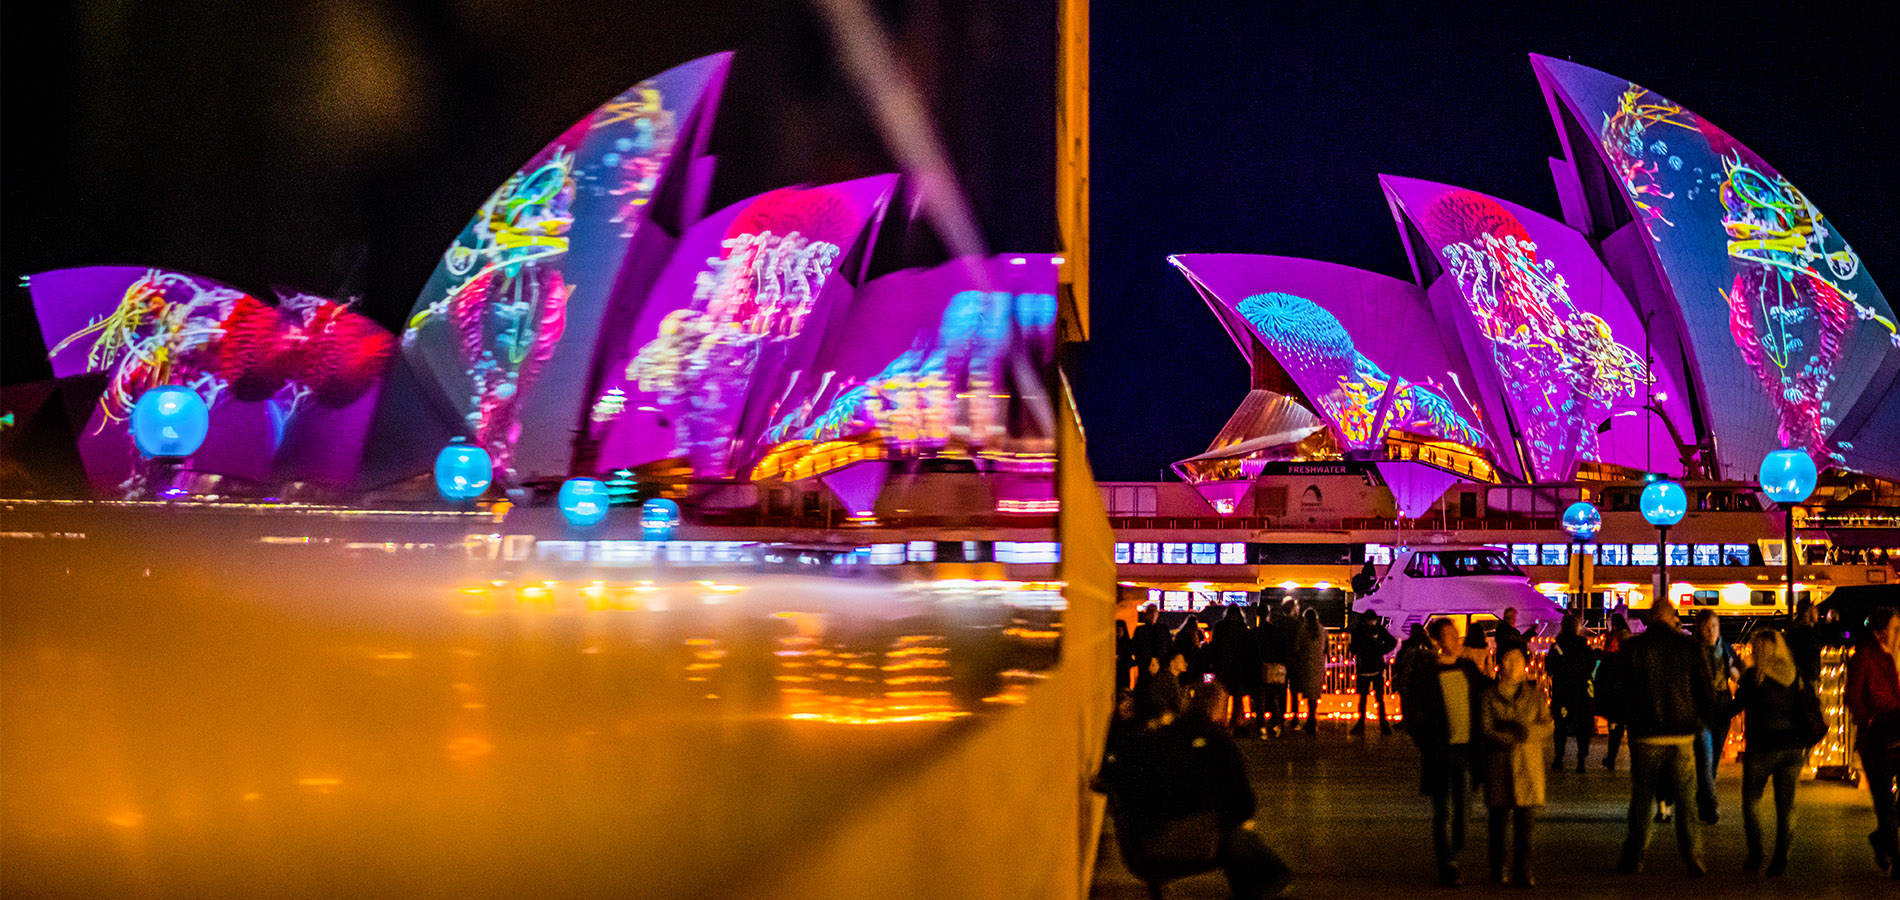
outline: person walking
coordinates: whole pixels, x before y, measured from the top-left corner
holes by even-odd
[[[1415,667],[1427,663],[1436,656],[1436,649],[1427,635],[1422,624],[1412,624],[1405,640],[1401,642],[1393,660],[1391,683],[1394,691],[1402,697],[1410,680],[1410,675]]]
[[[1900,657],[1900,613],[1889,607],[1880,607],[1868,617],[1868,634],[1861,640],[1847,666],[1845,701],[1858,734],[1856,744],[1875,811],[1876,829],[1869,837],[1879,868],[1899,879],[1900,834],[1896,831],[1895,778],[1900,746],[1900,669],[1895,668]]]
[[[1212,670],[1228,696],[1230,707],[1225,720],[1229,728],[1237,733],[1246,720],[1244,705],[1247,697],[1258,692],[1254,682],[1261,677],[1258,649],[1241,606],[1229,606],[1215,626],[1209,649]],[[1257,707],[1253,712],[1257,718],[1261,712]]]
[[[1620,872],[1640,872],[1649,839],[1651,813],[1660,787],[1663,797],[1680,813],[1695,797],[1694,741],[1713,705],[1711,684],[1699,642],[1682,631],[1674,608],[1664,602],[1652,607],[1647,630],[1624,643],[1619,689],[1631,747],[1631,796],[1628,808],[1628,834],[1617,866]],[[1691,876],[1705,875],[1699,830],[1686,814],[1675,815],[1678,850]]]
[[[1491,682],[1463,652],[1456,625],[1448,618],[1433,619],[1427,630],[1437,653],[1411,670],[1403,697],[1406,705],[1403,726],[1421,752],[1420,792],[1431,798],[1434,848],[1439,884],[1455,887],[1460,881],[1458,861],[1465,839],[1466,803],[1476,765],[1481,714],[1479,700]]]
[[[1820,655],[1823,643],[1818,627],[1819,617],[1818,610],[1812,602],[1803,600],[1795,615],[1794,620],[1785,630],[1784,637],[1798,673],[1811,684],[1818,684],[1820,679]]]
[[[1545,657],[1545,670],[1550,679],[1552,712],[1555,729],[1555,743],[1551,772],[1562,772],[1566,744],[1573,735],[1578,745],[1576,771],[1583,774],[1595,729],[1595,707],[1593,689],[1598,662],[1597,654],[1582,633],[1580,616],[1575,612],[1568,612],[1563,618],[1559,633]]]
[[[1742,868],[1747,872],[1760,871],[1763,863],[1762,834],[1759,807],[1769,781],[1773,781],[1776,828],[1773,852],[1766,869],[1767,877],[1778,877],[1785,871],[1788,859],[1798,778],[1815,735],[1808,734],[1804,708],[1819,709],[1813,684],[1802,677],[1781,633],[1771,629],[1759,630],[1749,639],[1753,663],[1740,680],[1736,703],[1745,715],[1744,730],[1742,813],[1747,852]]]
[[[1168,659],[1171,655],[1172,634],[1165,626],[1160,624],[1158,610],[1153,604],[1140,607],[1139,615],[1140,623],[1135,629],[1131,637],[1131,650],[1136,664],[1138,681],[1143,674],[1152,674],[1167,666]]]
[[[1740,674],[1739,663],[1721,632],[1719,620],[1713,610],[1701,610],[1696,617],[1695,633],[1703,655],[1712,693],[1712,705],[1694,744],[1697,775],[1696,807],[1702,824],[1713,825],[1719,821],[1716,787],[1716,779],[1733,715],[1733,684]]]
[[[1137,668],[1132,634],[1125,620],[1119,618],[1115,619],[1115,684],[1118,692],[1131,690],[1134,676]]]
[[[1602,764],[1606,770],[1615,771],[1617,758],[1626,734],[1621,708],[1622,694],[1620,683],[1622,664],[1621,650],[1625,642],[1633,636],[1626,617],[1622,612],[1611,615],[1610,629],[1606,634],[1598,672],[1596,691],[1598,710],[1605,718],[1608,725],[1606,737],[1607,751]]]
[[[1380,733],[1390,735],[1392,731],[1387,717],[1385,693],[1386,677],[1386,656],[1397,646],[1397,642],[1373,612],[1364,612],[1350,634],[1349,650],[1354,657],[1358,703],[1357,721],[1350,731],[1352,735],[1364,734],[1369,691],[1376,696]]]
[[[1291,607],[1290,603],[1266,609],[1254,634],[1261,663],[1262,706],[1271,714],[1271,723],[1265,733],[1269,736],[1278,738],[1286,728],[1293,634],[1297,629],[1297,623],[1287,611]],[[1293,713],[1297,722],[1297,707]]]
[[[1512,643],[1498,650],[1498,680],[1481,694],[1480,718],[1485,750],[1485,801],[1489,810],[1488,829],[1490,877],[1493,883],[1505,883],[1507,827],[1510,840],[1510,884],[1521,889],[1535,886],[1530,867],[1532,832],[1537,811],[1545,804],[1546,784],[1545,768],[1554,726],[1547,698],[1537,684],[1527,678],[1527,651],[1521,646]]]
[[[1189,684],[1201,684],[1203,674],[1208,670],[1203,638],[1198,617],[1190,613],[1180,627],[1175,630],[1171,653],[1186,660],[1187,667],[1183,676]]]
[[[1320,624],[1317,610],[1308,608],[1302,615],[1294,643],[1293,654],[1292,680],[1300,696],[1306,703],[1306,720],[1302,730],[1311,736],[1317,732],[1317,708],[1324,690],[1328,642],[1326,629]]]

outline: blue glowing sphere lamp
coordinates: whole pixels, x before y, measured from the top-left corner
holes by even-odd
[[[461,502],[472,500],[482,495],[491,484],[493,464],[489,453],[480,447],[469,444],[458,436],[437,455],[434,471],[436,484],[442,496],[452,501]]]
[[[1763,492],[1778,504],[1799,503],[1809,498],[1816,486],[1818,475],[1817,467],[1810,456],[1804,451],[1792,449],[1780,449],[1768,453],[1762,462],[1760,479]]]
[[[641,508],[640,520],[644,538],[649,541],[669,541],[680,520],[680,509],[674,501],[662,498],[647,501]]]
[[[209,426],[209,409],[204,400],[194,391],[181,386],[170,385],[149,389],[137,399],[131,413],[129,427],[136,447],[144,457],[159,459],[180,459],[195,453],[205,441]]]
[[[1760,479],[1763,493],[1784,508],[1784,551],[1789,608],[1793,612],[1795,576],[1795,529],[1793,515],[1794,506],[1808,499],[1815,488],[1818,478],[1817,466],[1806,452],[1794,449],[1780,449],[1768,453],[1762,461]]]
[[[609,509],[609,490],[606,484],[598,479],[583,477],[567,479],[558,492],[557,503],[566,521],[572,526],[584,528],[599,524],[607,517]]]
[[[1561,518],[1562,527],[1577,541],[1588,541],[1595,537],[1600,529],[1602,521],[1601,514],[1593,504],[1579,500],[1568,506]]]
[[[1659,532],[1658,553],[1657,593],[1652,605],[1666,605],[1670,604],[1668,569],[1669,548],[1667,537],[1669,527],[1680,522],[1686,514],[1688,502],[1686,492],[1679,483],[1665,478],[1647,484],[1639,498],[1639,508],[1645,519],[1657,527]]]
[[[1645,519],[1653,525],[1665,528],[1679,523],[1686,514],[1688,502],[1685,490],[1679,483],[1669,480],[1658,480],[1645,487],[1640,496],[1639,507]]]

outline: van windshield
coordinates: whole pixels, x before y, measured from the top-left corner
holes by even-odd
[[[1523,571],[1511,563],[1502,552],[1490,550],[1464,550],[1421,552],[1416,554],[1406,570],[1409,577],[1445,577],[1495,575],[1524,576]]]

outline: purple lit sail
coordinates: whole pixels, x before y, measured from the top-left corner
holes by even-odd
[[[1171,257],[1215,311],[1250,362],[1256,342],[1278,361],[1333,428],[1343,448],[1358,450],[1379,447],[1391,431],[1456,442],[1483,451],[1495,445],[1471,399],[1475,390],[1461,357],[1447,352],[1420,288],[1391,278],[1328,263],[1279,257],[1188,253]]]
[[[669,179],[685,177],[702,146],[711,110],[730,62],[730,53],[695,60],[632,86],[575,124],[535,155],[491,195],[449,247],[417,301],[402,336],[403,352],[454,426],[492,454],[503,478],[565,473],[571,461],[570,436],[581,415],[585,387],[608,306],[624,300],[616,296],[628,258],[648,220],[647,209]]]
[[[1644,418],[1652,376],[1657,390],[1681,404],[1677,381],[1667,369],[1652,374],[1643,352],[1642,322],[1584,237],[1561,223],[1511,203],[1473,191],[1415,179],[1380,176],[1386,193],[1425,240],[1434,258],[1414,261],[1421,275],[1440,270],[1459,302],[1447,304],[1467,327],[1460,329],[1471,358],[1503,402],[1536,480],[1568,480],[1582,461],[1608,461],[1641,467],[1651,456],[1674,460],[1666,429],[1654,428]],[[1609,441],[1600,443],[1598,428],[1609,422]],[[1678,411],[1674,422],[1686,429],[1687,417]],[[1430,284],[1436,297],[1447,289]]]
[[[868,225],[880,218],[896,187],[896,176],[881,176],[810,188],[786,188],[746,200],[696,223],[684,236],[638,311],[635,324],[620,346],[605,348],[605,379],[591,406],[592,431],[602,468],[632,467],[676,459],[701,476],[723,477],[737,471],[746,441],[741,424],[757,418],[759,380],[810,353],[847,286],[838,276],[848,255],[855,260]]]
[[[1686,339],[1695,381],[1730,478],[1749,473],[1766,452],[1784,446],[1804,447],[1817,459],[1896,472],[1892,447],[1857,447],[1836,429],[1844,422],[1864,423],[1890,389],[1893,356],[1900,344],[1893,310],[1847,243],[1802,193],[1746,147],[1701,117],[1635,84],[1573,63],[1533,55],[1533,66],[1545,88],[1569,159],[1558,167],[1574,182],[1563,186],[1580,198],[1587,190],[1580,169],[1602,167],[1612,201],[1626,204],[1635,222],[1597,221],[1588,204],[1574,203],[1571,220],[1604,238],[1605,253],[1623,253],[1631,266],[1658,272],[1672,302],[1655,305]],[[1574,146],[1574,135],[1582,135],[1589,148]]]
[[[143,471],[125,422],[135,397],[152,387],[171,384],[192,387],[210,403],[211,423],[208,441],[188,462],[192,471],[240,478],[248,482],[313,481],[338,486],[353,480],[394,341],[386,331],[345,304],[306,295],[287,296],[273,306],[228,285],[185,273],[136,267],[96,267],[53,271],[32,276],[28,283],[56,375],[65,379],[95,371],[106,375],[106,389],[79,438],[80,454],[93,487],[106,494],[133,490]]]

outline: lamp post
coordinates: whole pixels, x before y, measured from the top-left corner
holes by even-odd
[[[168,466],[188,457],[201,448],[208,434],[210,410],[202,397],[191,389],[176,385],[167,385],[148,390],[138,397],[130,414],[128,428],[139,454],[152,464],[146,475],[149,483],[153,470],[169,471]]]
[[[446,499],[457,502],[465,502],[481,496],[492,482],[493,472],[492,458],[488,452],[457,437],[439,453],[434,466],[434,478],[439,491]]]
[[[1788,609],[1791,614],[1795,611],[1795,548],[1793,511],[1795,505],[1807,499],[1815,488],[1818,476],[1816,465],[1806,452],[1793,449],[1782,449],[1767,453],[1761,465],[1760,481],[1763,492],[1783,507],[1785,515],[1784,530]]]
[[[1680,522],[1687,512],[1687,496],[1681,485],[1673,481],[1664,479],[1649,484],[1643,491],[1638,502],[1644,519],[1657,527],[1659,532],[1657,597],[1652,600],[1652,608],[1657,602],[1668,603],[1668,549],[1667,536],[1669,527]]]
[[[1584,568],[1580,555],[1583,544],[1595,537],[1601,526],[1601,515],[1595,506],[1587,501],[1579,500],[1568,506],[1562,516],[1561,523],[1564,530],[1571,535],[1575,543],[1571,556],[1578,574],[1578,588],[1574,607],[1581,616],[1585,593]]]

